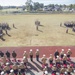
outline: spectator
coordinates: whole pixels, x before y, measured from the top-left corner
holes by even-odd
[[[16,62],[16,59],[17,55],[15,51],[13,51],[12,54],[12,56]]]
[[[30,60],[33,61],[33,53],[31,48],[29,53],[30,55]]]
[[[36,60],[39,61],[39,49],[37,49],[36,52]]]
[[[0,52],[0,57],[3,57],[4,55],[4,54],[1,50]]]
[[[10,61],[10,52],[6,51],[8,52],[5,53],[9,61]]]
[[[57,49],[54,54],[54,55],[56,59],[58,55],[59,57],[59,53]]]

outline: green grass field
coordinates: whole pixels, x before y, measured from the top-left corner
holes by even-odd
[[[5,34],[4,39],[6,39],[6,41],[2,41],[0,38],[0,47],[9,46],[74,46],[75,44],[75,32],[73,32],[71,28],[69,28],[69,32],[70,33],[66,34],[66,29],[67,29],[63,24],[63,27],[60,27],[60,23],[62,22],[62,24],[66,21],[75,21],[75,14],[47,14],[31,15],[20,15],[16,14],[18,15],[0,15],[0,22],[5,22],[9,23],[9,24],[11,28],[11,30],[7,32],[12,36],[10,37],[6,35]],[[35,25],[35,20],[37,19],[42,23],[40,24],[44,26],[39,26],[39,29],[40,31],[37,31]],[[14,23],[17,28],[18,29],[14,29],[12,25]],[[43,32],[40,32],[41,30]]]

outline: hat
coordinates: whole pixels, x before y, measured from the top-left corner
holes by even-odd
[[[66,54],[63,55],[66,56]]]
[[[4,75],[4,71],[3,72],[2,70],[1,75]]]
[[[21,64],[24,64],[24,62],[21,62]]]
[[[47,68],[47,66],[44,67]]]
[[[55,64],[54,66],[56,66]]]
[[[7,62],[6,65],[7,66],[10,64]]]
[[[48,74],[48,71],[45,71],[45,74]]]
[[[66,70],[65,73],[66,74],[67,74]]]
[[[39,51],[39,49],[36,49],[36,51]]]
[[[24,55],[23,59],[27,58],[25,57]]]
[[[64,51],[64,49],[61,50]]]
[[[59,56],[56,57],[59,58]]]
[[[12,69],[10,70],[11,74],[14,70]]]
[[[44,53],[43,57],[47,56],[45,55]]]
[[[68,49],[69,52],[71,49]]]
[[[33,49],[30,49],[30,53],[32,50]]]
[[[26,51],[23,52],[26,53]]]

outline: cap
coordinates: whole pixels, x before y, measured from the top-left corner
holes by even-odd
[[[66,54],[63,55],[66,56]]]
[[[61,50],[64,51],[64,49]]]
[[[44,53],[43,57],[47,56],[45,55]]]
[[[1,75],[4,75],[4,71],[3,72],[2,70]]]
[[[21,64],[24,64],[24,62],[21,62]]]
[[[10,70],[11,74],[14,70],[12,69]]]
[[[6,65],[7,66],[10,64],[7,62]]]
[[[56,66],[55,64],[54,66]]]
[[[48,74],[48,71],[45,71],[45,74]]]
[[[39,49],[36,49],[36,51],[39,51]]]
[[[26,53],[26,51],[23,52]]]
[[[25,57],[24,55],[23,59],[27,58]]]
[[[59,56],[56,57],[59,58]]]
[[[32,49],[29,50],[32,51]]]
[[[71,49],[68,49],[69,52]]]
[[[46,65],[45,68],[47,68]]]

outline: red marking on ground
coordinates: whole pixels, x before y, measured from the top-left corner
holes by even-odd
[[[17,57],[20,58],[22,58],[24,50],[25,52],[26,50],[28,54],[31,48],[32,50],[33,48],[33,53],[35,58],[35,53],[36,49],[39,49],[40,53],[40,57],[42,57],[43,53],[44,55],[45,53],[48,58],[50,54],[54,54],[54,53],[56,49],[57,49],[60,53],[61,49],[65,49],[65,54],[67,52],[68,48],[70,48],[72,52],[72,56],[70,57],[75,57],[75,46],[32,46],[28,47],[0,47],[0,50],[4,52],[4,53],[8,50],[11,54],[13,50],[17,53]]]

